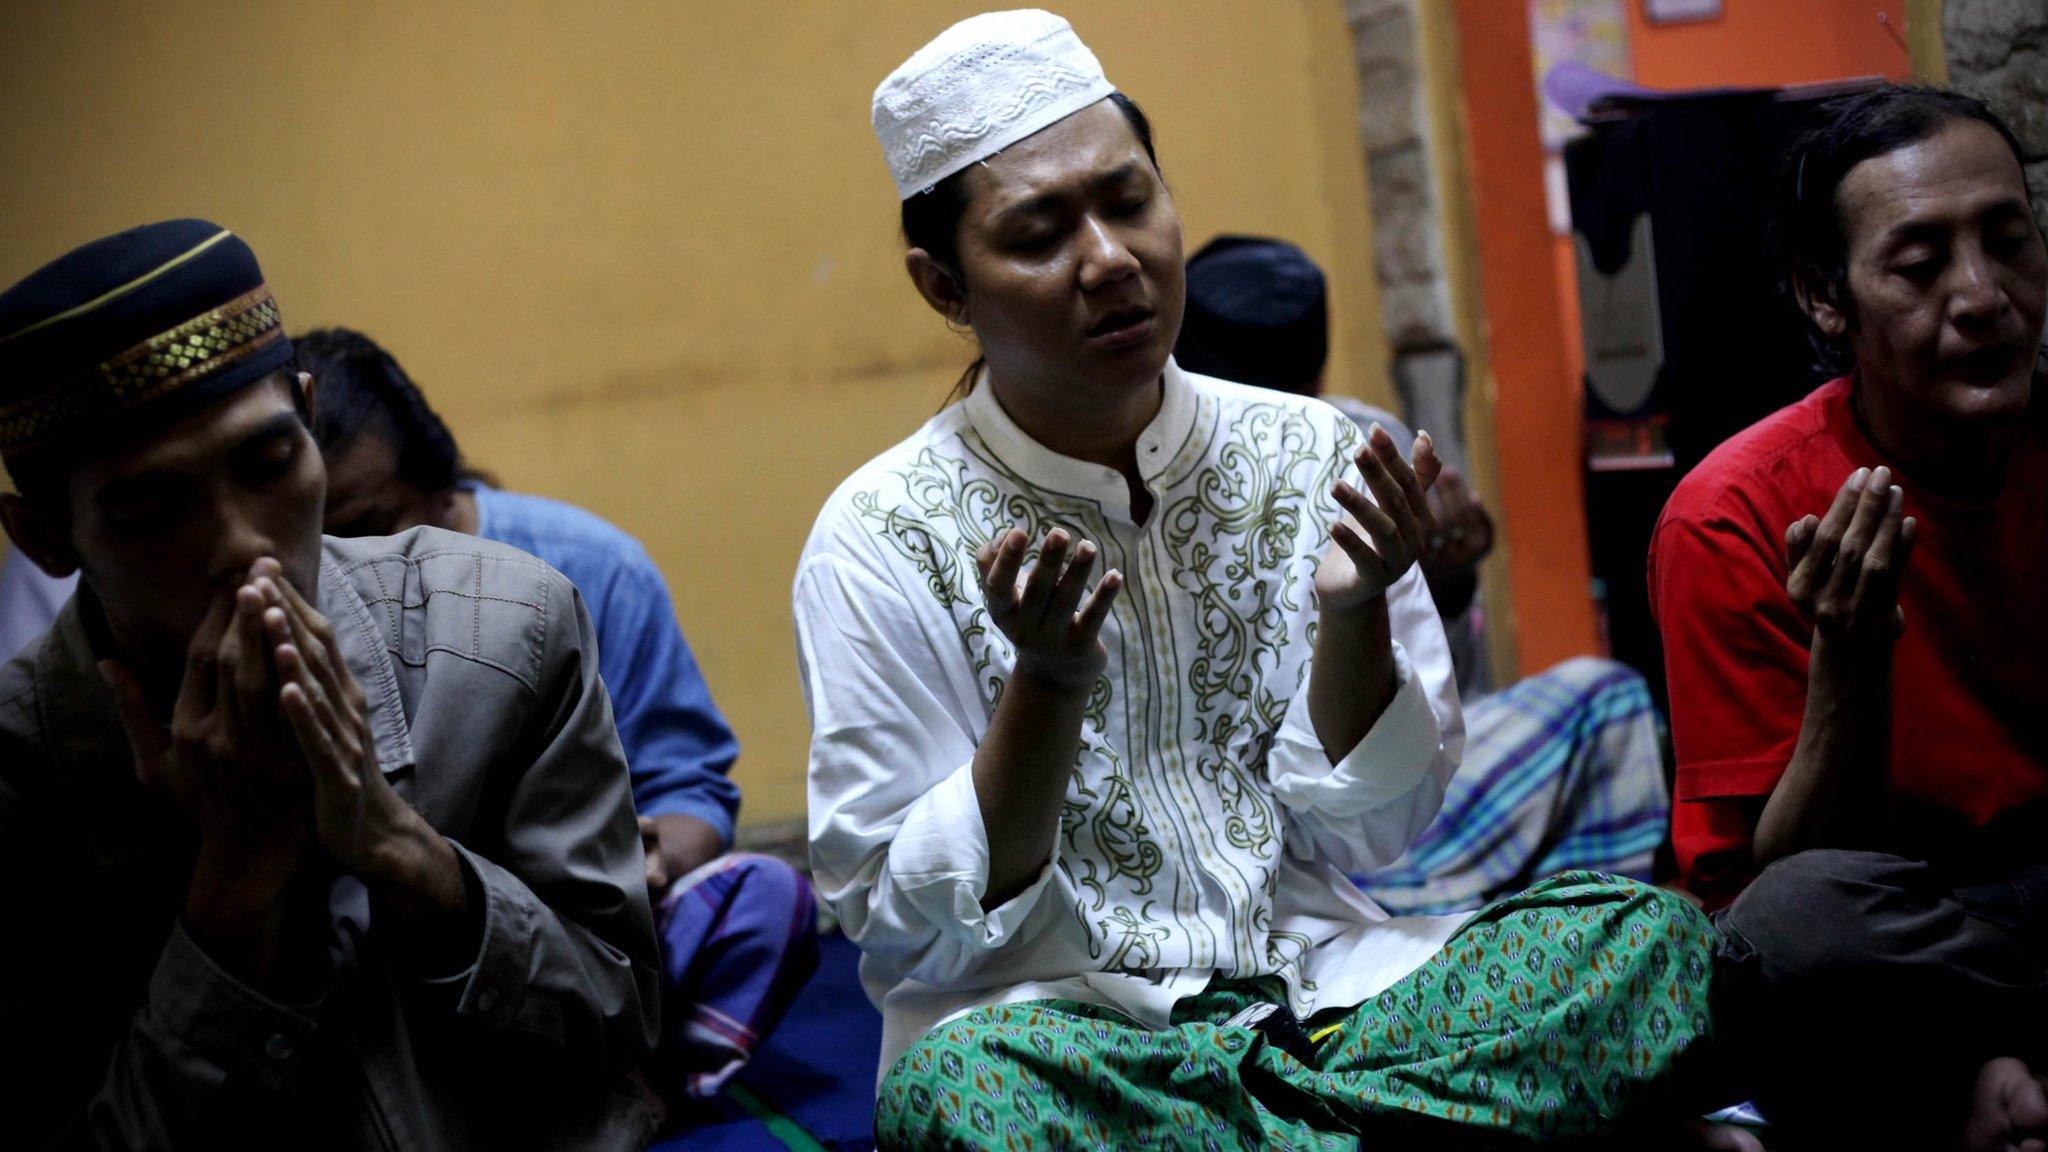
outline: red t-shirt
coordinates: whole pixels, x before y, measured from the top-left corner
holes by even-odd
[[[1793,754],[1803,719],[1811,628],[1785,594],[1784,532],[1801,515],[1824,515],[1851,471],[1885,463],[1855,424],[1849,380],[1837,379],[1723,444],[1681,482],[1659,520],[1649,554],[1650,597],[1663,636],[1677,767],[1673,836],[1682,882],[1714,906],[1733,898],[1757,871],[1749,854],[1755,819]],[[1942,500],[1900,475],[1906,514],[1917,518],[1915,543],[1900,594],[1908,624],[1894,655],[1893,741],[1889,777],[1894,809],[1973,829],[2019,803],[2048,795],[2048,434],[2037,419],[2020,447],[1996,499],[1975,505]]]

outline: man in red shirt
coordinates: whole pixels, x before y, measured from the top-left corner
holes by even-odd
[[[1724,1039],[1751,1053],[1768,1114],[1830,1131],[1923,1118],[1942,1141],[1995,1149],[2048,1133],[2048,1058],[2048,718],[2048,397],[2039,394],[2036,360],[2048,300],[2048,261],[2012,133],[1980,103],[1950,92],[1890,87],[1834,102],[1789,158],[1776,229],[1786,285],[1839,378],[1724,444],[1679,485],[1657,526],[1650,557],[1651,596],[1664,635],[1678,773],[1673,835],[1683,881],[1719,911],[1726,995],[1716,986]]]

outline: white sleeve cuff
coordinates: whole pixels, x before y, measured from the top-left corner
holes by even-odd
[[[911,805],[887,856],[893,884],[939,930],[971,948],[994,949],[1009,939],[1025,921],[1054,874],[1058,839],[1043,866],[1021,893],[986,911],[980,905],[989,885],[989,845],[973,781],[972,761],[947,776]]]
[[[1443,735],[1423,685],[1400,642],[1392,642],[1396,690],[1382,713],[1352,751],[1334,765],[1325,753],[1310,718],[1306,686],[1296,694],[1277,733],[1269,759],[1269,776],[1278,799],[1292,809],[1313,811],[1336,820],[1350,819],[1384,806],[1408,794],[1427,776],[1441,749]]]

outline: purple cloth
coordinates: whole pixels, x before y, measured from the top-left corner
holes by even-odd
[[[1545,97],[1554,107],[1581,121],[1605,111],[1616,111],[1703,96],[1719,96],[1769,90],[1726,86],[1671,90],[1649,88],[1624,79],[1611,76],[1576,61],[1565,61],[1553,66],[1542,78],[1540,87]]]
[[[704,1097],[716,1094],[750,1057],[758,1043],[773,1030],[818,965],[817,910],[809,882],[787,863],[766,855],[736,851],[719,857],[676,881],[658,904],[656,916],[662,947],[663,1034],[653,1070],[656,1087],[666,1096]]]

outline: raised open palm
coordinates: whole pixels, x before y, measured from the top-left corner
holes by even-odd
[[[1091,685],[1106,666],[1107,654],[1098,634],[1123,583],[1120,574],[1112,569],[1089,591],[1086,582],[1097,558],[1096,545],[1084,540],[1074,545],[1065,531],[1054,527],[1041,542],[1038,559],[1020,586],[1019,578],[1029,539],[1024,531],[1012,528],[999,533],[976,553],[976,561],[990,618],[1017,649],[1017,669],[1063,688]]]
[[[1384,594],[1425,552],[1433,521],[1427,494],[1443,467],[1427,431],[1417,435],[1413,449],[1413,467],[1402,455],[1391,434],[1375,423],[1354,459],[1370,496],[1341,479],[1332,494],[1348,515],[1332,527],[1332,543],[1319,564],[1315,585],[1319,603],[1325,610],[1348,611],[1362,606]]]

